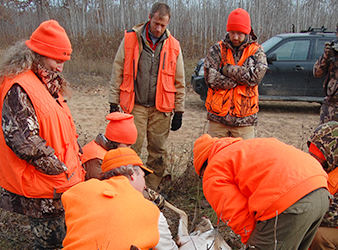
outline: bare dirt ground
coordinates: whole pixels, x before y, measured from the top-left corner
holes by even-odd
[[[194,141],[200,136],[207,131],[206,110],[198,95],[188,88],[186,98],[186,108],[183,118],[183,126],[176,132],[171,131],[167,143],[169,166],[168,173],[172,174],[172,180],[164,184],[161,193],[165,194],[169,202],[186,211],[189,218],[189,230],[193,230],[195,225],[203,215],[208,216],[216,227],[217,217],[211,208],[202,204],[204,199],[200,180],[194,172],[192,161],[192,150]],[[307,151],[306,140],[318,124],[320,104],[316,103],[274,102],[260,102],[259,120],[256,129],[256,137],[275,137],[302,150]],[[73,97],[67,101],[73,116],[79,136],[78,140],[81,146],[94,139],[98,133],[104,133],[107,122],[105,118],[109,111],[108,98],[108,90],[109,78],[98,76],[83,76],[79,75],[66,78],[71,82],[73,89]],[[30,249],[32,245],[32,239],[26,217],[22,217],[0,210],[0,249]],[[234,234],[221,222],[218,226],[219,231],[234,250],[242,247],[238,237]],[[178,215],[171,211],[165,209],[164,213],[167,219],[174,237],[177,233]],[[147,153],[143,152],[141,157],[145,163]],[[6,242],[7,247],[2,248],[2,242]]]

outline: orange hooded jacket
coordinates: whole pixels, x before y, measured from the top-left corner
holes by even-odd
[[[204,173],[203,180],[203,189],[205,196],[219,217],[231,227],[235,233],[241,235],[241,240],[245,244],[249,238],[258,220],[262,221],[270,219],[276,216],[276,213],[280,214],[289,207],[307,194],[319,188],[327,188],[327,175],[317,160],[310,155],[292,146],[281,142],[274,138],[259,138],[244,140],[237,140],[240,138],[222,138],[213,143],[208,155],[208,164]]]
[[[64,193],[61,198],[65,209],[65,217],[67,229],[67,233],[63,242],[64,250],[74,249],[89,250],[97,249],[112,250],[129,250],[132,244],[143,250],[156,246],[159,240],[159,234],[158,223],[160,212],[158,208],[151,202],[145,199],[142,194],[133,187],[125,176],[117,176],[103,181],[92,179],[74,186]]]
[[[0,134],[0,157],[1,161],[0,174],[0,186],[13,193],[30,198],[57,198],[62,193],[72,186],[84,180],[85,174],[80,162],[79,155],[79,147],[77,141],[77,136],[75,126],[69,108],[60,94],[57,103],[38,78],[32,71],[28,71],[13,78],[6,78],[0,87],[0,110],[2,110],[4,99],[8,91],[14,83],[18,83],[27,93],[34,107],[40,127],[39,132],[39,136],[46,140],[46,145],[51,147],[55,150],[55,154],[66,166],[68,170],[58,175],[48,175],[40,172],[25,160],[19,159],[11,149],[6,144],[3,133],[2,128]]]
[[[175,96],[177,91],[175,87],[175,81],[176,63],[180,48],[179,42],[171,35],[164,41],[164,43],[161,52],[156,91],[156,99],[155,101],[156,109],[162,112],[171,112],[175,107]],[[134,31],[125,31],[125,56],[123,77],[123,81],[120,87],[120,105],[124,112],[129,113],[133,110],[135,100],[134,83],[136,80],[139,55],[139,47],[136,34]]]

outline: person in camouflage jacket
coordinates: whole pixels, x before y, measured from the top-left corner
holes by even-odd
[[[320,116],[320,122],[323,123],[332,120],[338,121],[338,51],[332,47],[331,43],[327,42],[329,43],[325,43],[324,52],[322,56],[318,59],[314,65],[313,69],[313,73],[314,77],[319,78],[323,77],[323,76],[327,75],[327,76],[323,84],[323,88],[325,96],[323,103],[321,107]],[[336,39],[334,42],[336,45],[338,42]],[[336,34],[338,35],[338,25]]]
[[[52,182],[56,176],[62,175],[65,183],[78,175],[80,181],[84,181],[84,174],[79,157],[79,148],[72,117],[68,111],[68,107],[62,97],[70,97],[70,90],[67,82],[61,74],[65,60],[70,60],[71,44],[65,31],[56,20],[49,20],[42,23],[32,34],[30,40],[18,42],[3,53],[0,64],[0,86],[2,121],[2,126],[0,152],[10,153],[5,158],[2,154],[0,162],[1,198],[0,207],[6,210],[28,216],[30,225],[34,238],[34,244],[33,249],[61,249],[63,239],[66,233],[64,214],[64,210],[61,200],[61,192],[57,193],[55,187],[47,189],[49,193],[54,193],[53,198],[39,193],[42,181],[34,185],[39,176],[44,176],[43,182]],[[50,124],[61,123],[55,118],[45,117],[41,120],[41,106],[48,107],[51,114],[65,112],[69,121],[62,123],[62,129],[66,132],[58,133],[55,125],[52,130],[44,121],[50,118]],[[58,144],[63,145],[62,138],[58,138],[60,134],[70,140],[66,152],[68,159],[61,160],[62,154],[56,152],[57,147],[52,147],[50,143],[51,139],[43,137],[51,129]],[[66,179],[66,171],[71,167],[67,164],[71,159],[75,164],[79,172]],[[13,181],[14,177],[29,171],[30,178],[28,183],[18,179]],[[5,186],[17,185],[22,183],[21,187],[25,191],[20,193],[20,189],[16,187],[16,193]],[[45,93],[38,98],[31,93],[37,91]],[[6,176],[10,169],[17,175]],[[9,87],[10,79],[15,82]],[[75,131],[64,136],[67,131]],[[24,166],[26,171],[20,172]],[[9,90],[5,88],[7,83]],[[25,79],[19,81],[20,77]]]
[[[256,88],[263,78],[267,69],[267,63],[266,56],[262,47],[257,42],[257,38],[252,29],[249,13],[242,9],[238,8],[230,13],[227,22],[227,30],[228,32],[223,40],[214,44],[209,50],[206,56],[204,64],[205,78],[208,88],[208,96],[206,102],[206,107],[209,101],[210,91],[229,90],[224,92],[236,91],[237,88],[246,87],[246,93],[237,99],[231,94],[230,111],[224,115],[217,114],[208,110],[207,118],[209,121],[209,134],[214,137],[224,137],[231,136],[246,139],[254,137],[254,126],[257,125],[258,99],[258,91]],[[258,48],[251,56],[247,57],[241,66],[239,62],[244,59],[246,49],[255,44]],[[222,66],[225,59],[230,51],[232,52],[234,64],[228,63]],[[236,102],[241,102],[240,113],[246,113],[242,115],[233,114],[234,107]],[[250,105],[250,97],[256,98],[257,103]],[[247,113],[246,110],[251,108],[253,105],[256,111]]]
[[[309,148],[309,153],[317,159],[322,165],[324,169],[328,174],[329,177],[328,182],[328,187],[330,192],[333,196],[331,197],[329,209],[324,216],[323,220],[318,230],[311,246],[311,250],[328,249],[338,249],[338,191],[338,167],[338,122],[334,121],[329,121],[329,122],[321,124],[315,129],[308,142]]]

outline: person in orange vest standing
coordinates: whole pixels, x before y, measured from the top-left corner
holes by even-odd
[[[219,138],[204,134],[195,141],[193,152],[194,156],[194,166],[197,174],[203,178],[203,190],[205,197],[217,214],[218,218],[227,224],[237,234],[241,235],[241,241],[246,245],[246,249],[275,249],[286,250],[293,249],[304,250],[308,249],[323,218],[329,206],[329,193],[327,187],[328,176],[318,161],[309,154],[273,138],[256,138],[244,140],[239,137],[235,138],[229,137]]]
[[[214,137],[241,137],[244,139],[254,138],[254,127],[257,123],[258,101],[258,86],[265,74],[267,67],[267,63],[266,56],[262,47],[257,42],[257,38],[251,27],[251,22],[249,13],[242,8],[238,8],[231,12],[228,18],[226,28],[228,32],[224,39],[214,44],[209,50],[204,60],[205,79],[208,89],[205,105],[208,111],[207,116],[209,123],[208,133]]]
[[[124,37],[116,54],[113,66],[109,94],[110,112],[120,111],[120,107],[123,112],[133,114],[138,133],[137,142],[131,147],[140,155],[145,137],[147,137],[147,145],[148,157],[146,165],[155,172],[146,177],[146,182],[148,187],[156,191],[162,179],[167,165],[165,155],[166,152],[165,143],[168,137],[170,129],[174,131],[178,130],[182,124],[182,117],[184,110],[185,84],[184,67],[182,52],[180,46],[179,41],[174,38],[166,27],[169,23],[171,15],[171,8],[165,3],[157,2],[152,6],[148,22],[134,26],[131,30],[125,31]]]
[[[2,113],[2,119],[0,137],[0,166],[1,208],[28,216],[32,232],[34,236],[34,249],[57,249],[62,247],[62,241],[65,236],[64,212],[61,200],[61,194],[74,185],[84,181],[85,174],[79,158],[80,151],[74,122],[64,97],[69,96],[68,83],[61,74],[65,61],[69,60],[72,52],[71,44],[66,32],[56,20],[49,20],[41,23],[27,41],[17,43],[7,51],[3,53],[0,69],[0,109]]]
[[[317,231],[311,246],[311,250],[338,249],[338,223],[337,219],[338,215],[338,153],[338,121],[328,121],[328,122],[320,124],[313,132],[308,143],[309,149],[309,153],[319,161],[324,169],[328,174],[328,186],[329,190],[332,195],[329,208],[325,215],[321,224]]]

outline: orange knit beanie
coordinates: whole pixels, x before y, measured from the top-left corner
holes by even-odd
[[[239,31],[245,34],[249,34],[251,30],[251,23],[250,16],[248,12],[241,8],[237,8],[230,13],[227,22],[227,31]]]
[[[196,173],[199,175],[202,167],[204,163],[208,158],[209,152],[214,142],[218,140],[218,138],[216,137],[212,137],[208,134],[204,134],[195,141],[194,146],[193,152],[194,154],[194,165]]]
[[[30,40],[27,40],[25,43],[30,49],[39,54],[53,59],[67,61],[65,60],[69,60],[72,52],[71,44],[69,39],[65,31],[59,24],[56,20],[49,20],[41,23],[39,27],[34,31],[30,37]]]
[[[121,148],[119,148],[108,151],[105,155],[102,163],[101,168],[102,172],[105,172],[119,167],[124,166],[131,164],[135,166],[139,166],[144,170],[150,173],[153,173],[153,171],[143,165],[142,161],[133,149],[125,147]]]
[[[106,120],[110,120],[106,128],[105,137],[109,140],[120,143],[130,144],[134,144],[136,142],[137,136],[137,131],[136,127],[134,123],[134,119],[133,115],[119,112],[113,112],[106,116]]]

